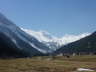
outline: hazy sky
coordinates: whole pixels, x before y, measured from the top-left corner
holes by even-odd
[[[47,31],[53,34],[53,35],[60,36],[61,36],[65,34],[78,34],[86,32],[94,32],[96,29],[96,0],[0,0],[0,12],[1,12],[16,24],[21,27],[34,30],[42,30]]]

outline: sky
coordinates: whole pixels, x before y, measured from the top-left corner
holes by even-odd
[[[96,31],[96,0],[0,0],[0,12],[2,13],[8,18],[12,21],[18,26],[23,28],[30,29],[38,31],[40,31],[38,30],[47,31],[53,35],[58,36],[58,37],[62,36],[66,34],[77,34],[84,33],[88,32],[91,33],[95,31]]]

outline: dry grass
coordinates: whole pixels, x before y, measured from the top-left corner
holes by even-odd
[[[49,57],[41,57],[27,58],[23,59],[25,58],[17,59],[0,59],[0,72],[72,72],[76,70],[78,68],[87,68],[94,69],[95,71],[96,67],[96,56],[77,56],[69,58],[61,57],[56,57],[53,59],[52,59]]]

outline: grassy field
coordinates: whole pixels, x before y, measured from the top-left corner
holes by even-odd
[[[73,71],[77,72],[76,69],[79,68],[89,68],[94,70],[96,70],[96,56],[76,56],[68,58],[64,57],[63,57],[57,56],[59,57],[55,57],[53,60],[51,57],[40,57],[26,58],[12,59],[0,59],[0,72],[75,72]],[[93,71],[95,72],[96,72],[96,71]]]

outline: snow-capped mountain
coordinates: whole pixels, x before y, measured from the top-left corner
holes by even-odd
[[[54,51],[55,50],[60,47],[60,44],[57,42],[58,38],[54,36],[53,36],[49,33],[45,31],[38,31],[30,30],[22,28],[21,29],[30,35],[35,38],[40,42],[44,44]]]
[[[67,44],[78,40],[90,35],[92,33],[80,33],[82,34],[75,35],[71,35],[67,34],[65,35],[59,39],[60,45],[66,45]]]
[[[54,50],[55,50],[61,47],[62,45],[66,45],[67,44],[75,41],[85,37],[91,34],[89,33],[84,33],[77,35],[69,35],[67,34],[60,38],[58,37],[53,36],[49,33],[45,31],[36,31],[27,29],[21,28],[22,30],[34,37],[41,42],[46,45],[50,48]]]
[[[15,24],[5,17],[5,16],[0,13],[0,57],[3,56],[7,56],[22,57],[29,57],[43,55],[47,55],[51,54],[57,49],[61,47],[61,46],[77,40],[89,35],[90,35],[90,33],[86,33],[78,35],[66,35],[60,38],[53,36],[49,33],[45,31],[37,31],[31,30],[20,28]]]

